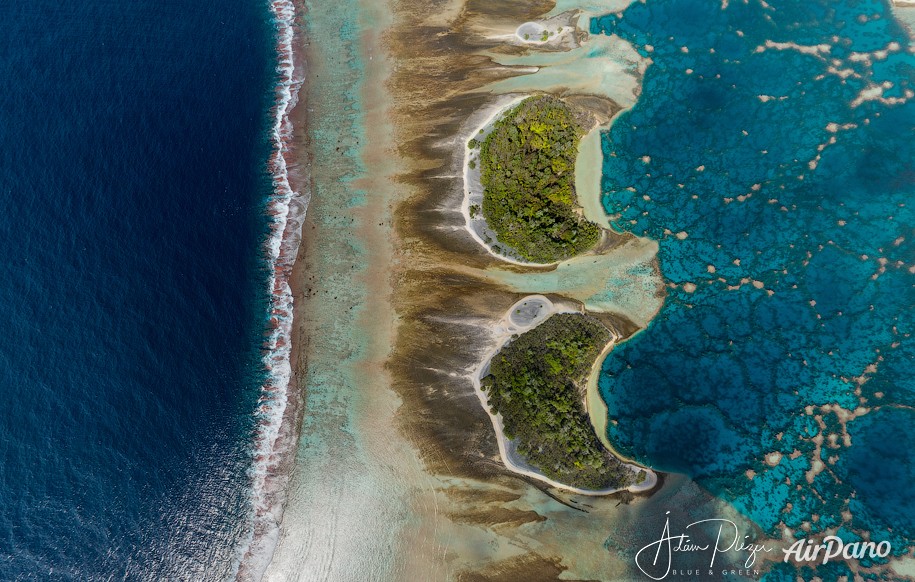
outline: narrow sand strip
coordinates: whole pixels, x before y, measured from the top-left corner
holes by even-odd
[[[633,461],[621,455],[614,447],[606,436],[609,408],[599,392],[599,380],[603,362],[606,357],[617,344],[615,339],[608,343],[593,364],[587,383],[585,401],[587,411],[593,427],[603,445],[615,456],[633,466],[640,466]],[[657,480],[656,472],[643,467],[647,474],[645,483],[651,482],[653,487]]]
[[[603,156],[601,149],[601,131],[608,128],[597,124],[579,143],[579,150],[575,167],[575,185],[578,201],[582,208],[586,219],[607,230],[611,230],[609,218],[602,205],[600,184],[601,180]]]
[[[556,4],[548,16],[575,9],[580,10],[587,15],[601,15],[613,12],[621,12],[631,4],[634,0],[556,0]]]

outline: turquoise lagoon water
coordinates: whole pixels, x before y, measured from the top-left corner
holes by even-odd
[[[912,101],[915,68],[909,37],[884,2],[717,2],[686,0],[651,0],[633,5],[622,14],[591,20],[592,33],[618,34],[651,60],[639,102],[604,135],[603,202],[616,228],[660,241],[660,270],[671,285],[665,306],[648,329],[614,351],[604,362],[601,391],[610,408],[609,438],[626,454],[659,469],[686,473],[754,520],[770,535],[780,536],[786,527],[799,537],[836,527],[847,540],[869,531],[871,540],[890,540],[899,554],[915,540],[915,502],[908,493],[915,478],[915,383],[913,379],[915,274],[915,217],[910,203],[915,186],[915,105]],[[842,564],[828,572],[846,573]]]

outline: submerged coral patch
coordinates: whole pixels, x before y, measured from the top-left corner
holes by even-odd
[[[786,531],[825,532],[834,527],[868,533],[873,540],[890,540],[897,555],[912,544],[911,514],[892,491],[908,491],[913,458],[908,407],[914,405],[915,315],[915,218],[910,201],[915,188],[915,155],[910,145],[915,125],[915,103],[910,103],[915,65],[907,34],[881,1],[805,3],[783,1],[721,4],[688,0],[651,0],[633,5],[623,14],[592,19],[592,33],[618,34],[652,59],[637,106],[620,116],[604,137],[603,202],[617,229],[658,240],[661,272],[670,284],[667,303],[646,331],[615,349],[605,361],[601,389],[609,408],[608,437],[621,452],[653,467],[684,472],[734,504],[772,536]]]

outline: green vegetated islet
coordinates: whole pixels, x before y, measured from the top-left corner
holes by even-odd
[[[591,316],[578,314],[556,314],[532,330],[519,336],[501,350],[491,361],[489,373],[481,382],[481,386],[488,396],[490,407],[502,416],[505,435],[516,443],[518,454],[548,477],[568,485],[588,489],[598,489],[627,486],[635,480],[632,472],[604,448],[594,431],[583,405],[583,390],[593,363],[611,337],[605,326]]]
[[[563,260],[594,246],[600,237],[599,228],[576,213],[576,200],[574,186],[574,170],[579,141],[585,132],[572,110],[559,99],[548,95],[527,98],[500,119],[483,142],[480,149],[481,181],[484,189],[483,214],[489,226],[496,234],[499,241],[509,246],[525,259],[533,262],[546,263]]]

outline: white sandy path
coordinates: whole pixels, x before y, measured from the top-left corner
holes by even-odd
[[[585,218],[607,230],[612,228],[607,214],[602,204],[600,183],[602,174],[603,156],[601,148],[601,132],[610,126],[596,125],[587,135],[580,140],[578,154],[575,167],[575,190]]]
[[[633,492],[643,492],[651,489],[657,484],[657,475],[649,469],[630,463],[625,463],[634,473],[645,472],[646,477],[642,482],[623,488],[611,488],[600,490],[590,490],[574,487],[551,479],[512,455],[510,451],[513,447],[505,435],[501,415],[492,413],[486,395],[481,388],[481,379],[487,373],[491,361],[505,345],[514,334],[520,334],[533,329],[548,319],[551,315],[559,313],[580,313],[580,311],[569,307],[558,306],[543,295],[532,295],[523,298],[512,306],[494,328],[494,345],[471,376],[476,394],[483,408],[489,416],[496,434],[501,458],[505,466],[511,471],[540,481],[557,488],[581,495],[592,496],[610,495],[625,490]],[[512,323],[511,316],[522,304],[540,302],[543,306],[539,316],[526,325],[522,326]],[[615,338],[607,346],[595,365],[598,374],[604,356],[615,343]],[[593,367],[589,381],[589,402],[591,398],[590,387],[592,379],[596,388],[595,370]],[[621,459],[614,451],[604,435],[600,440],[607,445],[607,449]]]

